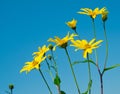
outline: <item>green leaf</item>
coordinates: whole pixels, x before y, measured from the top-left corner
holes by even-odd
[[[103,72],[103,73],[107,71],[115,68],[120,67],[120,64],[116,64],[112,66],[104,69]]]
[[[60,94],[67,94],[63,91],[59,91],[62,93]]]
[[[58,75],[57,74],[54,80],[54,83],[55,85],[60,86],[61,81]]]
[[[88,93],[92,86],[92,80],[90,80],[88,84],[88,86],[87,90],[83,93],[81,94],[88,94]]]
[[[72,66],[73,65],[75,65],[81,63],[88,63],[89,62],[95,65],[96,67],[96,63],[94,61],[90,60],[86,60],[82,61],[77,61],[73,62]]]

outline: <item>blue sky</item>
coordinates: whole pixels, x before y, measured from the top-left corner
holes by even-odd
[[[32,53],[37,50],[38,47],[44,45],[44,44],[48,45],[47,41],[48,38],[56,36],[63,37],[69,32],[67,31],[74,32],[66,26],[65,22],[70,20],[74,18],[78,20],[77,29],[78,32],[83,39],[87,39],[89,40],[93,38],[91,20],[88,16],[82,15],[77,14],[80,8],[88,7],[93,9],[97,7],[101,8],[106,6],[109,11],[109,16],[106,24],[108,40],[109,40],[109,58],[107,66],[109,66],[120,63],[119,59],[120,57],[119,52],[120,54],[120,47],[119,43],[120,37],[119,39],[120,34],[119,29],[120,31],[120,23],[119,25],[120,18],[119,5],[120,1],[116,0],[112,1],[108,0],[0,0],[0,58],[0,94],[5,94],[5,91],[8,90],[8,86],[11,82],[15,85],[14,94],[48,94],[48,91],[38,71],[34,70],[30,72],[27,76],[25,73],[20,74],[19,71],[23,66],[25,61],[32,61]],[[64,90],[68,94],[77,94],[77,90],[76,90],[75,86],[68,63],[64,50],[60,49],[56,49],[58,50],[53,54],[55,54],[58,65],[60,76],[62,81],[61,85],[61,89]],[[120,71],[120,67],[105,73],[104,78],[104,90],[105,94],[118,94],[120,91],[120,77],[119,73]],[[79,79],[79,83],[82,93],[87,87],[88,79],[87,64],[81,64],[74,66],[77,78]],[[92,75],[93,81],[92,94],[100,94],[99,77],[98,73],[96,68],[92,64]],[[97,32],[97,38],[104,40],[102,24],[99,15],[95,20]],[[102,45],[98,51],[100,55],[99,54],[99,59],[100,67],[103,68],[103,62],[105,51],[105,44],[104,41]],[[43,65],[41,68],[44,72],[47,79],[54,93],[57,94],[56,87],[52,84],[51,79],[46,70],[46,66],[43,61]],[[72,58],[72,61],[82,59],[78,57],[82,56],[80,51],[74,53],[74,48],[69,47],[68,49]]]

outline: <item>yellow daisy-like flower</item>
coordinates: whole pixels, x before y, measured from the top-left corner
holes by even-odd
[[[75,29],[76,29],[77,20],[74,19],[71,21],[66,22],[66,23],[70,28]]]
[[[49,38],[48,42],[53,42],[57,45],[54,46],[54,51],[56,47],[57,46],[64,48],[67,47],[67,44],[69,40],[73,40],[75,35],[76,36],[78,35],[74,34],[71,34],[70,36],[69,31],[68,33],[64,38],[60,39],[59,37],[55,36],[55,39],[51,38]]]
[[[49,52],[49,48],[45,45],[41,47],[38,47],[39,52],[38,50],[38,52],[34,52],[33,55],[39,56],[40,55],[44,55],[48,50]]]
[[[108,11],[107,11],[106,7],[102,7],[104,8],[100,9],[100,13],[102,16],[102,20],[105,21],[107,20]]]
[[[46,56],[42,57],[44,56],[40,55],[36,57],[35,57],[33,61],[29,62],[26,62],[24,67],[20,70],[20,73],[24,72],[25,70],[27,74],[29,72],[32,71],[30,70],[37,69],[37,71],[40,67],[40,63],[45,60]]]
[[[98,14],[100,14],[99,8],[96,8],[93,10],[89,8],[81,8],[80,10],[84,11],[82,12],[78,12],[79,14],[83,14],[88,15],[92,18],[95,19]]]
[[[96,42],[95,43],[95,38],[93,39],[89,42],[86,41],[88,40],[71,40],[72,44],[70,45],[76,47],[75,51],[76,51],[80,49],[84,51],[83,53],[83,57],[86,58],[87,57],[87,53],[91,54],[93,49],[95,49],[99,47],[98,45],[104,40],[100,40]]]

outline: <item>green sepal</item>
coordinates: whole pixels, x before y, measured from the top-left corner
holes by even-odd
[[[60,86],[61,81],[58,75],[56,75],[56,77],[54,79],[54,84],[58,86]]]

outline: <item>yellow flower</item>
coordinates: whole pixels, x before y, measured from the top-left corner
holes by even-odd
[[[84,11],[82,12],[78,12],[79,14],[83,14],[88,15],[92,18],[95,19],[98,14],[100,14],[99,8],[96,8],[93,10],[89,8],[81,8],[80,10]]]
[[[46,45],[45,45],[41,47],[38,47],[39,52],[38,50],[38,52],[34,52],[33,55],[39,56],[40,55],[44,55],[48,50],[49,52],[49,48],[47,47],[46,46]]]
[[[71,34],[70,36],[69,31],[68,33],[64,38],[60,39],[59,37],[55,36],[55,39],[51,38],[49,38],[48,42],[53,42],[57,45],[54,46],[54,51],[56,47],[57,46],[64,48],[68,46],[67,45],[68,41],[73,39],[75,35],[76,36],[78,35],[74,34]]]
[[[79,50],[80,49],[84,51],[83,53],[83,57],[86,58],[87,57],[87,53],[91,54],[92,53],[92,49],[95,49],[99,47],[98,44],[99,44],[104,40],[100,40],[96,42],[95,43],[95,38],[93,39],[88,43],[87,40],[71,40],[72,44],[70,45],[76,47],[75,51]]]
[[[100,9],[100,13],[102,16],[102,20],[105,21],[107,20],[108,11],[107,11],[106,7],[102,7],[104,8]]]
[[[71,21],[66,22],[66,23],[70,28],[75,29],[76,29],[77,20],[74,19]]]
[[[42,57],[44,56],[40,55],[36,57],[35,57],[33,61],[29,62],[26,62],[24,67],[20,70],[20,73],[24,72],[25,70],[26,72],[27,73],[34,69],[39,69],[40,67],[40,63],[45,60],[46,56]]]

